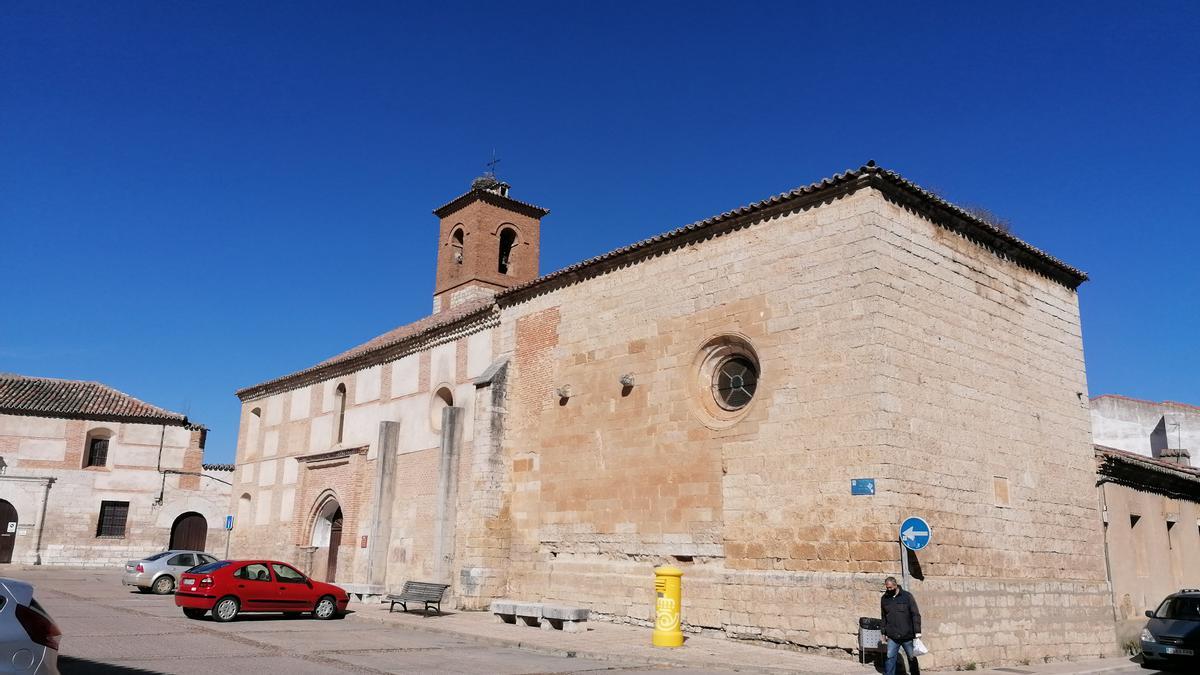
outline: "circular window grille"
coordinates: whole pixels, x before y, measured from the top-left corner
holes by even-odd
[[[715,370],[712,385],[715,398],[719,405],[726,410],[737,410],[747,406],[755,394],[758,378],[758,373],[755,364],[747,358],[742,356],[734,356],[721,362]]]

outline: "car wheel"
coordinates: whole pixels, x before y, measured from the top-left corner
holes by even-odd
[[[313,611],[313,616],[318,619],[325,620],[335,618],[338,612],[336,602],[332,596],[323,596],[317,603]]]
[[[200,619],[206,614],[207,610],[202,609],[198,608],[183,608],[183,612],[186,617],[190,619]]]
[[[164,595],[172,593],[175,585],[174,580],[171,576],[164,575],[155,580],[152,586],[152,589],[155,594]]]
[[[227,596],[222,598],[214,605],[212,613],[215,621],[222,622],[228,622],[233,620],[237,615],[240,608],[238,600],[232,596]]]

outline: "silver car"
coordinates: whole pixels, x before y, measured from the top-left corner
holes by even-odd
[[[163,595],[172,593],[175,589],[180,575],[188,569],[201,564],[216,562],[217,558],[204,552],[181,550],[170,550],[150,555],[143,559],[127,561],[122,581],[124,585],[133,586],[144,592],[150,591]]]
[[[61,631],[42,607],[33,597],[33,586],[29,583],[7,578],[0,578],[0,671],[33,675],[58,675],[57,662]]]

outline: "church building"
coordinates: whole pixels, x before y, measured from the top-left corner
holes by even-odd
[[[234,490],[234,555],[286,558],[361,595],[395,591],[407,580],[448,582],[453,606],[484,610],[494,598],[558,601],[589,607],[597,619],[650,624],[654,566],[670,564],[684,569],[684,628],[805,648],[854,651],[859,616],[877,616],[884,575],[900,575],[899,523],[919,515],[932,526],[932,543],[909,560],[933,651],[923,665],[934,668],[1114,654],[1113,606],[1107,582],[1076,289],[1087,275],[883,168],[872,164],[688,225],[545,275],[538,268],[544,208],[519,200],[491,174],[439,209],[433,313],[300,371],[239,390],[242,407]]]

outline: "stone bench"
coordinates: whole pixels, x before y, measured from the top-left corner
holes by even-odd
[[[532,603],[507,600],[496,600],[491,603],[491,610],[499,622],[510,624],[522,623],[529,626],[539,626],[544,630],[561,630],[565,632],[586,632],[586,624],[589,614],[589,609],[544,603]]]

